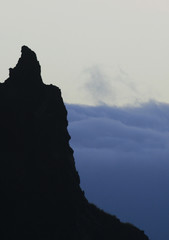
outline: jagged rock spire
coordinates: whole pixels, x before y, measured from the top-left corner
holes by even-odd
[[[7,82],[13,84],[20,86],[18,87],[29,86],[34,86],[41,85],[42,83],[41,72],[41,68],[36,56],[35,52],[34,52],[29,48],[26,46],[22,46],[21,51],[21,56],[17,64],[14,68],[10,68],[9,71],[9,78]]]
[[[35,53],[27,47],[23,45],[21,57],[16,66],[10,70],[10,76],[4,83],[0,84],[0,174],[0,219],[2,223],[0,231],[0,239],[5,240],[31,240],[82,240],[86,239],[97,240],[108,240],[112,239],[121,240],[149,240],[143,232],[131,225],[122,223],[115,217],[105,213],[92,204],[89,204],[80,187],[80,182],[78,172],[76,171],[73,152],[69,144],[70,137],[67,128],[67,112],[62,99],[60,90],[57,86],[43,84],[40,73],[40,66]]]

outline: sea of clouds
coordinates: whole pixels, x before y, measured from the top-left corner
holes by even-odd
[[[98,106],[91,106],[67,104],[69,125],[68,129],[71,136],[70,144],[74,151],[76,166],[79,172],[81,180],[81,186],[84,190],[88,200],[104,210],[116,216],[123,222],[129,222],[144,230],[151,240],[164,240],[169,239],[169,230],[168,226],[169,220],[169,104],[157,103],[153,101],[136,107],[111,107],[106,105]]]

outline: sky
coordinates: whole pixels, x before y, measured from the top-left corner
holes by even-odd
[[[71,145],[75,151],[75,161],[80,174],[82,187],[85,191],[88,199],[107,211],[116,215],[123,221],[131,222],[143,230],[149,235],[151,240],[164,240],[169,239],[168,224],[169,210],[168,206],[169,198],[168,188],[169,178],[167,172],[168,168],[169,142],[169,49],[169,2],[164,0],[58,0],[0,0],[0,31],[1,35],[0,48],[0,83],[8,78],[8,69],[15,66],[20,56],[21,46],[26,45],[36,52],[39,61],[41,65],[43,81],[47,84],[53,84],[61,88],[63,98],[68,110],[69,130],[72,138]]]
[[[26,45],[36,52],[42,67],[42,76],[45,83],[51,83],[61,87],[64,100],[68,103],[78,103],[90,105],[97,105],[101,103],[120,106],[129,105],[135,105],[154,99],[161,102],[165,102],[169,103],[169,96],[168,92],[169,84],[169,33],[168,29],[169,21],[169,2],[165,0],[73,0],[17,0],[13,1],[9,0],[1,0],[0,17],[1,42],[0,46],[1,62],[0,81],[4,81],[8,76],[8,68],[15,66],[20,54],[21,45]]]

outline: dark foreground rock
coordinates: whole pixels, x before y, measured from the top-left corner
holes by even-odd
[[[69,141],[70,137],[67,130],[67,113],[61,95],[60,89],[52,85],[45,85],[42,81],[40,71],[40,66],[35,53],[25,46],[22,46],[22,54],[15,68],[9,70],[9,77],[5,82],[0,84],[0,195],[0,216],[2,224],[0,230],[0,239],[5,240],[20,239],[24,240],[28,239],[33,240],[67,239],[80,240],[97,240],[101,239],[110,240],[148,240],[142,231],[129,224],[123,224],[115,217],[105,213],[97,208],[93,205],[88,203],[80,186],[80,179],[75,167],[73,152],[69,145]]]

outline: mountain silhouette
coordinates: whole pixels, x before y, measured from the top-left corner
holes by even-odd
[[[44,84],[41,77],[41,68],[35,53],[27,47],[23,46],[21,52],[21,56],[16,66],[9,69],[9,77],[4,83],[0,83],[0,181],[0,186],[1,196],[0,200],[1,222],[0,239],[5,240],[20,239],[25,240],[29,239],[44,240],[58,239],[59,240],[69,239],[76,240],[99,240],[103,239],[108,240],[148,240],[148,237],[142,231],[130,224],[121,223],[117,218],[106,213],[87,201],[80,187],[80,179],[75,167],[73,151],[69,145],[70,136],[67,130],[68,123],[67,118],[67,112],[61,96],[61,92],[58,87]]]

